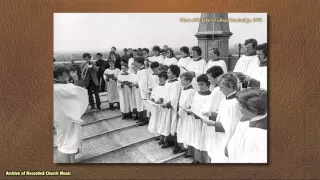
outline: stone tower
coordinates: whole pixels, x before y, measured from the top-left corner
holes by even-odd
[[[199,26],[198,33],[195,34],[198,40],[198,46],[200,46],[202,50],[202,56],[205,60],[209,61],[209,55],[208,53],[209,49],[214,48],[219,48],[221,52],[221,57],[227,64],[228,66],[228,59],[229,45],[229,41],[230,35],[231,37],[233,33],[230,32],[229,26],[229,22],[221,21],[223,20],[227,20],[228,18],[228,13],[201,13],[201,19],[206,19],[211,20],[215,19],[216,21],[199,22]]]

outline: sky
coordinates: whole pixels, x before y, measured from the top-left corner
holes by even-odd
[[[133,47],[131,48],[145,47],[150,48],[155,45],[163,46],[164,45],[174,48],[179,48],[182,46],[186,46],[190,47],[198,44],[197,38],[194,35],[198,32],[199,22],[179,22],[179,18],[200,18],[201,13],[54,13],[54,52],[94,51],[110,50],[113,45],[119,49]],[[230,30],[233,34],[230,38],[228,46],[233,47],[238,43],[244,43],[245,39],[252,38],[257,39],[258,43],[262,43],[267,42],[267,13],[228,13],[229,19],[234,18],[262,18],[262,22],[249,23],[239,22],[229,22]]]

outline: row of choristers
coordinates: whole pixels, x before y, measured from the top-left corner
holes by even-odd
[[[249,39],[244,42],[246,54],[238,60],[233,72],[228,72],[224,61],[219,58],[220,52],[217,48],[210,50],[210,55],[212,59],[207,62],[201,56],[201,48],[196,46],[191,49],[193,57],[189,57],[189,47],[181,47],[182,58],[178,61],[172,56],[173,52],[168,49],[166,61],[160,54],[160,49],[157,45],[153,49],[154,57],[141,57],[135,56],[129,60],[127,64],[122,64],[121,71],[114,67],[114,62],[109,60],[110,68],[104,72],[104,77],[107,83],[109,100],[111,109],[113,108],[112,103],[119,101],[123,119],[135,117],[139,126],[148,124],[148,130],[155,135],[159,145],[163,148],[173,147],[173,154],[185,152],[184,157],[194,157],[193,163],[267,163],[267,74],[267,44],[257,45],[257,40]]]

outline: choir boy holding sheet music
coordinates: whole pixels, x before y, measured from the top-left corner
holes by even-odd
[[[117,88],[117,78],[120,73],[121,73],[120,69],[116,68],[115,67],[115,63],[113,60],[109,60],[108,62],[109,64],[109,68],[104,71],[104,80],[106,81],[107,87],[107,97],[109,104],[111,110],[114,110],[114,104],[116,103],[118,108],[120,109],[119,96],[119,94]]]
[[[131,92],[129,79],[130,77],[128,72],[128,65],[124,63],[121,68],[122,69],[122,73],[118,75],[117,80],[118,78],[117,85],[118,91],[119,93],[120,107],[122,114],[122,119],[131,118],[132,118],[131,108],[130,106]]]
[[[193,163],[204,163],[206,162],[208,158],[208,154],[206,151],[202,151],[200,150],[201,140],[201,133],[203,125],[203,119],[207,119],[210,117],[202,115],[201,111],[203,107],[207,102],[211,100],[210,98],[211,92],[209,88],[210,84],[208,78],[205,74],[201,74],[203,75],[198,76],[197,80],[199,89],[199,91],[195,93],[193,99],[192,98],[191,109],[186,110],[187,114],[192,116],[188,124],[188,137],[186,141],[187,141],[188,149],[188,154],[186,155],[193,157],[194,159]]]

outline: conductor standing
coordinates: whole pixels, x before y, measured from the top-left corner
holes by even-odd
[[[84,81],[84,85],[87,89],[88,90],[89,102],[91,109],[89,110],[93,110],[95,109],[95,105],[93,97],[93,93],[94,93],[96,101],[97,109],[100,110],[101,110],[101,106],[100,108],[101,103],[99,95],[99,82],[97,76],[98,68],[95,63],[96,62],[91,62],[91,59],[92,57],[90,53],[85,53],[83,54],[83,58],[86,62],[82,65],[82,78]]]

